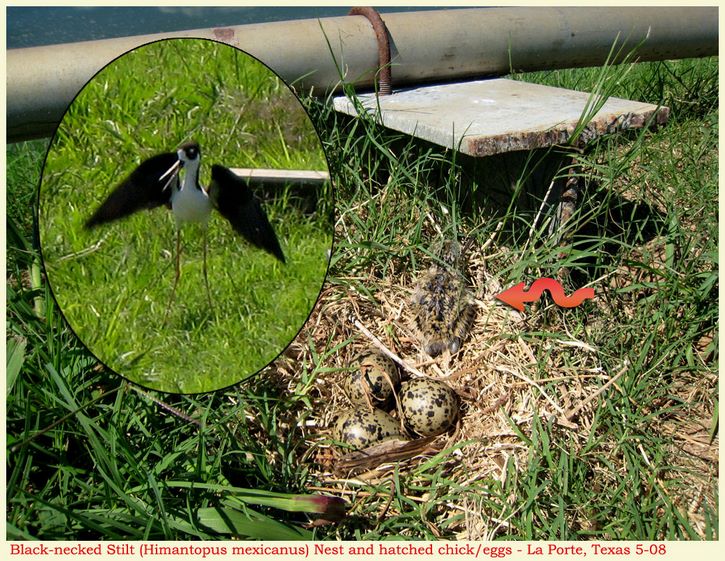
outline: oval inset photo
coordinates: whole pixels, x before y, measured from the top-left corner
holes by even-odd
[[[282,80],[257,59],[229,45],[203,39],[169,39],[140,46],[115,60],[90,80],[68,108],[48,151],[39,192],[39,235],[46,274],[57,303],[73,331],[99,360],[123,377],[148,388],[175,393],[200,393],[228,387],[258,372],[275,359],[294,338],[310,314],[326,277],[333,238],[334,205],[326,159],[319,137],[300,101]]]

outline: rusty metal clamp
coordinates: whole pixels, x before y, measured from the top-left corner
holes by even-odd
[[[387,28],[380,15],[373,7],[354,7],[350,10],[349,15],[361,15],[367,18],[370,22],[376,35],[378,46],[378,95],[388,95],[392,93],[392,75],[390,63],[390,46]]]

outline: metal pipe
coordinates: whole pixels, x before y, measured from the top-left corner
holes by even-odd
[[[660,60],[716,55],[718,47],[718,12],[716,7],[672,8],[484,8],[383,14],[392,42],[392,61],[397,88],[407,84],[506,74],[512,69],[523,71],[599,65],[605,62],[615,40],[629,48],[643,42],[638,51],[638,60]],[[12,50],[7,51],[7,129],[9,141],[50,135],[76,94],[91,77],[110,61],[132,48],[158,39],[174,37],[196,37],[214,39],[239,47],[263,61],[289,83],[300,89],[311,89],[320,94],[338,87],[341,79],[338,68],[342,70],[345,80],[361,88],[371,87],[379,58],[376,39],[366,18],[349,16],[206,29]]]

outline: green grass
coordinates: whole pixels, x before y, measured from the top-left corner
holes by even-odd
[[[308,443],[320,434],[307,424],[325,408],[324,381],[338,370],[334,359],[356,338],[343,317],[331,318],[338,330],[320,332],[317,313],[289,350],[263,374],[229,390],[194,396],[142,395],[98,366],[65,324],[44,283],[33,281],[36,258],[27,203],[36,186],[45,144],[37,142],[8,146],[8,265],[7,513],[9,538],[80,539],[193,539],[231,536],[220,513],[238,521],[236,536],[269,538],[262,528],[322,539],[455,539],[468,520],[473,530],[491,539],[623,540],[718,539],[717,451],[718,441],[718,159],[717,58],[633,65],[626,75],[610,68],[611,94],[670,106],[671,122],[658,130],[606,138],[579,156],[588,196],[574,220],[566,258],[573,287],[589,283],[597,290],[597,304],[566,311],[545,305],[517,329],[497,334],[492,343],[526,340],[536,359],[520,367],[554,397],[562,388],[548,379],[550,371],[582,368],[577,349],[556,355],[554,342],[567,334],[597,348],[594,364],[611,376],[627,364],[615,390],[606,392],[587,416],[586,430],[572,431],[553,424],[531,404],[526,420],[509,417],[512,452],[497,477],[475,472],[470,452],[485,443],[495,455],[500,438],[493,435],[481,442],[464,441],[409,469],[399,467],[377,482],[348,482],[349,516],[336,524],[305,530],[307,516],[256,502],[244,489],[302,494],[310,487],[336,488],[313,465]],[[515,205],[490,215],[486,188],[489,183],[466,158],[376,127],[369,121],[344,119],[319,102],[306,101],[320,129],[337,187],[337,238],[325,301],[355,298],[374,307],[387,279],[413,275],[422,268],[437,226],[446,234],[455,230],[483,243],[503,221],[495,243],[510,250],[491,254],[486,265],[504,287],[524,279],[555,275],[561,268],[560,247],[549,241],[543,225],[531,232],[530,214]],[[580,69],[523,75],[516,78],[587,90],[599,82],[598,69]],[[188,250],[183,282],[199,276],[193,247]],[[655,268],[648,253],[662,246],[662,266]],[[585,382],[586,395],[602,382]]]
[[[165,316],[174,280],[175,225],[172,216],[163,208],[137,214],[121,222],[88,231],[82,225],[110,190],[144,158],[161,151],[171,151],[184,141],[197,139],[203,150],[202,182],[206,184],[211,163],[220,162],[227,166],[298,169],[326,169],[325,159],[315,130],[295,96],[264,65],[230,47],[199,39],[155,43],[128,53],[100,72],[75,99],[59,128],[46,160],[40,192],[40,238],[46,272],[55,297],[67,321],[87,347],[110,368],[150,388],[189,393],[222,388],[253,374],[273,360],[297,333],[314,305],[327,269],[327,252],[332,244],[331,227],[326,211],[331,205],[329,187],[319,189],[319,210],[311,217],[295,204],[288,188],[264,204],[288,260],[285,265],[242,241],[218,214],[209,227],[209,278],[214,306],[210,309],[205,292],[202,270],[203,252],[201,230],[193,226],[183,227],[182,272],[171,314]]]

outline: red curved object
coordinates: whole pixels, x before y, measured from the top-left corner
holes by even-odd
[[[499,300],[513,307],[519,311],[524,311],[524,303],[529,302],[533,302],[539,299],[545,290],[549,291],[555,303],[561,307],[570,308],[578,306],[585,300],[594,298],[594,289],[589,287],[578,289],[567,297],[560,282],[551,278],[540,278],[533,282],[530,288],[526,291],[524,282],[519,283],[495,296]]]

